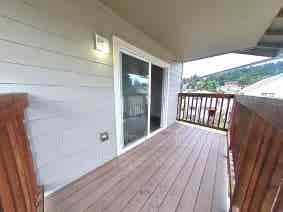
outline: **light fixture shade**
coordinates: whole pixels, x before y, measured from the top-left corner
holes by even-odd
[[[110,47],[108,39],[104,37],[97,34],[95,34],[94,43],[94,48],[97,50],[105,53],[109,53],[110,49]]]

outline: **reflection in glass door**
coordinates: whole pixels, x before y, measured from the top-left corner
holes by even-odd
[[[148,80],[149,72],[149,63],[123,53],[121,53],[122,69],[122,87],[123,109],[123,130],[124,144],[125,146],[133,142],[146,136],[148,131],[148,113],[149,79]]]

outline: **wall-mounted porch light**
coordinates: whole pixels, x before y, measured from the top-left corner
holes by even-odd
[[[95,49],[104,53],[109,53],[110,51],[110,49],[109,40],[106,38],[97,34],[95,34],[94,41],[94,49]]]

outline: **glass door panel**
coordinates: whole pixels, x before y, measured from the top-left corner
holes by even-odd
[[[150,115],[150,132],[152,132],[160,128],[161,127],[162,113],[162,108],[163,88],[163,75],[164,71],[162,68],[155,65],[152,65],[151,70],[151,92]]]
[[[121,53],[122,69],[122,87],[123,109],[123,130],[124,144],[125,146],[133,142],[146,136],[148,131],[148,109],[149,87],[149,63],[123,53]]]

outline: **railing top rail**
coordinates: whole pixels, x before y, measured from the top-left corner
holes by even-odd
[[[234,94],[230,94],[216,93],[179,93],[180,96],[191,96],[206,97],[213,97],[228,98],[234,98],[235,95]]]

